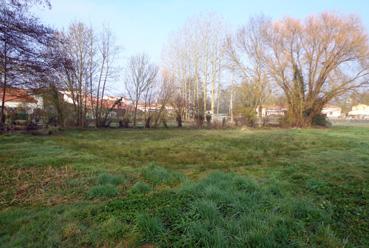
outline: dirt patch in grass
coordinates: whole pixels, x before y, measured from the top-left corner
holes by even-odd
[[[5,171],[1,178],[1,184],[2,192],[0,196],[0,205],[1,207],[13,205],[28,205],[41,204],[54,205],[71,201],[71,197],[66,196],[64,193],[71,187],[68,183],[68,179],[78,178],[79,174],[69,166],[57,167],[50,167],[44,168],[37,167],[23,168],[16,168]]]

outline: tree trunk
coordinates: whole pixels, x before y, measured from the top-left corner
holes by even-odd
[[[1,117],[0,115],[1,119],[0,122],[1,126],[4,126],[5,124],[5,102],[6,86],[5,80],[4,78],[3,90],[1,109]],[[5,75],[4,73],[4,77],[5,79]]]
[[[233,86],[231,86],[231,92],[230,101],[229,110],[231,119],[231,123],[233,123],[234,119],[233,112]]]
[[[138,101],[137,100],[135,104],[134,115],[133,126],[135,129],[136,125],[136,119],[137,113]]]
[[[162,118],[162,113],[163,113],[165,108],[165,104],[162,104],[161,108],[159,110],[159,112],[158,112],[156,117],[154,121],[154,125],[152,125],[156,128],[159,126],[161,118]]]
[[[182,116],[179,114],[178,113],[176,119],[177,123],[177,127],[181,128],[182,126]]]
[[[301,128],[311,127],[313,124],[314,118],[320,115],[323,107],[325,105],[322,103],[317,106],[309,107],[302,107],[302,110],[299,105],[297,107],[290,104],[289,105],[289,109],[288,118],[291,125],[291,126]]]
[[[146,120],[145,124],[145,128],[151,128],[151,119],[152,119],[150,115]]]
[[[64,116],[63,109],[64,111],[62,104],[63,104],[63,100],[61,99],[60,98],[58,90],[56,86],[55,85],[51,85],[50,88],[52,100],[58,116],[58,120],[60,127],[64,127]]]
[[[4,126],[5,124],[5,98],[7,83],[7,52],[7,44],[5,40],[4,45],[4,55],[3,66],[4,70],[3,83],[3,90],[1,109],[1,114],[0,118],[1,118],[0,122],[1,126]]]

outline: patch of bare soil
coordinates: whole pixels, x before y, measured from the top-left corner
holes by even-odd
[[[0,196],[0,206],[19,205],[30,205],[39,203],[43,204],[52,205],[60,204],[69,200],[63,192],[67,191],[70,186],[66,183],[68,179],[76,178],[78,176],[76,172],[68,166],[54,168],[56,167],[48,167],[18,168],[9,170],[5,173],[3,175],[1,179],[1,188],[5,189]],[[53,192],[52,197],[49,197],[49,192]]]

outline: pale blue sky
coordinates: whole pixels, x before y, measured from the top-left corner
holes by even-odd
[[[189,17],[199,14],[211,12],[222,16],[229,27],[234,29],[247,22],[250,16],[261,14],[277,19],[287,15],[302,18],[308,15],[329,10],[344,14],[356,14],[361,17],[365,26],[369,28],[369,1],[361,0],[312,0],[308,1],[286,0],[256,0],[252,1],[230,0],[134,0],[51,0],[53,6],[51,10],[43,9],[37,11],[37,15],[46,23],[58,28],[66,27],[75,20],[79,20],[97,27],[101,27],[103,23],[109,24],[116,38],[117,43],[124,49],[121,64],[124,59],[133,54],[144,52],[150,55],[155,62],[160,63],[161,51],[171,32],[175,31],[182,26]]]

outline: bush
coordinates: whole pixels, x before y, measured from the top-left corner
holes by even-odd
[[[92,187],[88,193],[88,196],[91,198],[101,197],[105,197],[109,198],[118,195],[118,191],[116,187],[114,185],[110,184],[105,184],[107,185],[99,185]]]
[[[32,121],[27,121],[26,126],[26,130],[29,131],[37,130],[39,128],[36,122],[35,122],[31,120]]]
[[[141,181],[137,182],[132,186],[132,187],[130,191],[131,193],[138,194],[145,194],[151,191],[152,190],[151,186],[143,182],[139,182]]]
[[[5,126],[1,121],[0,124],[0,134],[5,131]]]
[[[63,130],[59,127],[50,127],[46,128],[40,128],[32,130],[33,129],[28,130],[32,135],[39,136],[43,136],[54,135],[59,133]]]
[[[312,121],[312,124],[315,126],[327,127],[331,127],[332,125],[332,124],[328,119],[325,114],[320,114],[316,116],[315,116]]]
[[[131,121],[130,120],[128,116],[125,117],[121,120],[119,122],[119,127],[122,128],[129,128],[129,125]]]
[[[28,120],[28,116],[30,116],[26,113],[28,112],[22,112],[25,110],[17,110],[17,111],[15,115],[15,119],[18,120]]]
[[[203,125],[205,117],[204,118],[204,113],[196,113],[194,116],[195,121],[195,125],[198,129],[199,128],[203,127]]]

